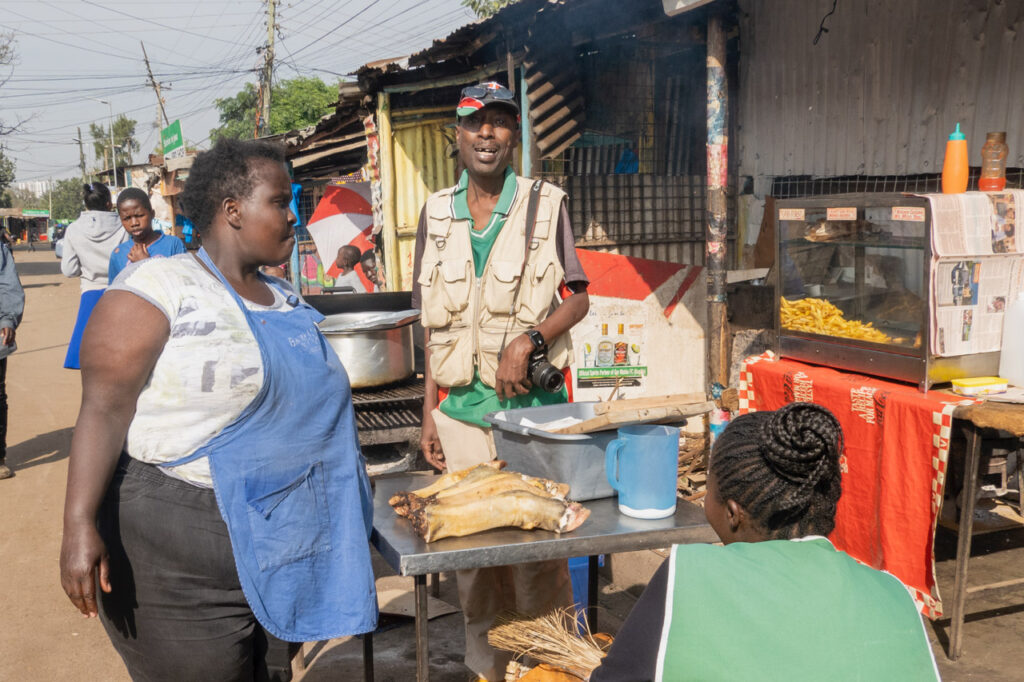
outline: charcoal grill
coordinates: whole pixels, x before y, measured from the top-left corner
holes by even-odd
[[[425,384],[422,378],[417,378],[383,387],[353,391],[353,403],[360,444],[367,459],[368,471],[371,476],[387,473],[404,472],[412,469],[418,455]]]

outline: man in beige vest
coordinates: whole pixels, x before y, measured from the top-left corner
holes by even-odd
[[[551,392],[532,384],[527,374],[529,358],[536,350],[547,349],[547,359],[558,369],[568,368],[573,354],[568,332],[589,310],[588,281],[576,254],[563,191],[516,176],[510,165],[519,138],[519,110],[512,92],[493,81],[464,88],[457,110],[456,142],[463,171],[457,185],[429,196],[421,214],[416,241],[413,305],[420,309],[426,334],[426,383],[421,444],[425,457],[434,467],[454,471],[496,458],[493,441],[484,415],[499,410],[567,402],[566,388]],[[486,636],[496,614],[507,609],[530,615],[571,604],[572,596],[566,560],[559,560],[457,572],[458,589],[466,626],[466,664],[483,680],[502,680],[509,656],[488,646]],[[528,234],[527,217],[530,194],[535,192],[536,216],[532,233]]]

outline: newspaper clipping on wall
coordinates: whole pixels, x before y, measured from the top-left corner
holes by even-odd
[[[1008,190],[1000,193],[974,192],[951,195],[928,195],[932,212],[932,246],[931,283],[934,308],[931,322],[931,353],[943,357],[1000,351],[1004,309],[1024,288],[1024,236],[1016,233],[1017,214],[1024,205],[1024,190]]]

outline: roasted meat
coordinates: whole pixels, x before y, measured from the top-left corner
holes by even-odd
[[[460,537],[496,528],[507,527],[516,527],[528,530],[536,528],[560,533],[575,530],[589,517],[589,511],[577,503],[544,497],[523,491],[510,491],[488,497],[429,504],[409,513],[408,517],[417,533],[427,542],[449,537]]]
[[[556,532],[566,532],[576,529],[587,517],[590,512],[578,504],[566,501],[569,485],[499,469],[505,464],[493,462],[442,476],[432,484],[416,491],[396,493],[389,501],[397,514],[410,519],[415,530],[428,542],[445,537],[463,536],[489,529],[510,526],[526,529],[540,528]]]

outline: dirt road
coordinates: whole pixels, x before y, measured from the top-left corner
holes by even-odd
[[[0,482],[0,570],[4,580],[0,656],[0,680],[103,680],[113,682],[129,679],[121,661],[112,648],[98,620],[85,620],[75,611],[59,586],[58,559],[61,536],[61,518],[70,439],[80,400],[79,372],[63,369],[62,364],[78,308],[79,282],[62,277],[54,253],[45,246],[36,252],[16,251],[16,263],[26,294],[26,314],[17,334],[18,351],[8,359],[7,383],[10,403],[7,460],[16,477]]]
[[[8,462],[17,475],[0,483],[0,575],[3,581],[0,605],[0,681],[128,681],[128,675],[98,621],[82,619],[68,602],[59,585],[58,566],[63,498],[71,433],[80,400],[79,373],[61,368],[79,299],[78,281],[62,278],[52,251],[42,249],[33,253],[17,250],[16,261],[27,296],[25,320],[18,331],[18,351],[7,361],[10,405]],[[1024,585],[1013,589],[975,594],[968,600],[964,658],[954,664],[945,658],[944,648],[948,638],[948,617],[926,625],[944,680],[1024,680],[1019,663],[1024,647]],[[976,537],[969,582],[977,584],[1021,577],[1024,564],[1024,534],[1024,530]],[[412,680],[415,668],[414,634],[410,619],[385,619],[375,639],[376,680]],[[306,672],[297,674],[296,681],[362,679],[361,643],[350,638],[306,646]],[[432,680],[467,680],[467,670],[461,665],[462,635],[460,613],[430,621]],[[951,610],[955,536],[940,529],[936,544],[937,573],[942,594]],[[387,577],[391,572],[377,556],[378,591],[390,588],[411,589],[411,579]],[[619,617],[628,613],[629,599],[617,610],[614,605],[622,590],[604,583],[602,605]],[[442,583],[442,599],[457,604],[453,579]],[[607,627],[620,621],[614,616],[603,621]]]

